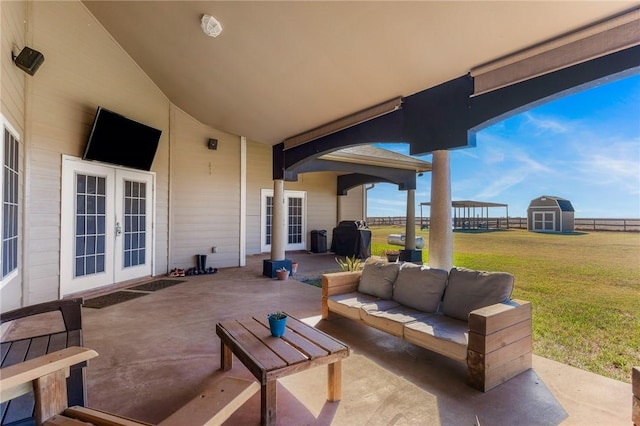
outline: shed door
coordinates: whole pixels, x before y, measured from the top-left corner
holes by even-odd
[[[533,230],[536,231],[551,232],[555,231],[554,223],[555,225],[555,212],[533,212]]]

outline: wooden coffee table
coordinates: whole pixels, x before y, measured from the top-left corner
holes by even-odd
[[[321,365],[328,365],[328,401],[338,401],[341,397],[341,381],[342,359],[349,355],[349,346],[289,315],[285,334],[280,339],[270,335],[267,313],[247,318],[221,321],[216,324],[216,332],[221,340],[221,369],[226,371],[232,368],[232,355],[236,356],[258,380],[261,385],[261,425],[274,425],[276,418],[276,379]]]

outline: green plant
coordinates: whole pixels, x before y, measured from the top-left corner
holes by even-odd
[[[347,271],[350,272],[359,270],[361,266],[361,260],[354,255],[350,257],[347,257],[343,260],[337,257],[335,259],[343,271]]]
[[[287,317],[287,314],[282,311],[276,311],[270,314],[269,313],[269,317],[273,319],[283,319]]]

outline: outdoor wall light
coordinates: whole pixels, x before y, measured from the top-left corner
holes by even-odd
[[[204,33],[209,36],[214,37],[219,36],[222,32],[222,25],[217,19],[210,15],[204,14],[201,19],[201,27]]]
[[[44,56],[42,53],[28,47],[24,47],[20,53],[16,57],[12,50],[12,59],[15,64],[21,69],[30,75],[34,75],[40,66],[44,61]]]

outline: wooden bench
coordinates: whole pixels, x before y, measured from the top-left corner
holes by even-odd
[[[20,336],[16,339],[4,341],[0,344],[1,362],[0,368],[12,366],[71,346],[83,346],[81,314],[82,297],[42,303],[21,308],[0,314],[0,323],[5,325],[41,315],[48,315],[46,323],[60,324],[59,329],[52,328],[46,332],[36,330],[33,335],[25,336]],[[0,424],[5,425],[28,424],[33,422],[35,401],[33,393],[26,393],[18,398],[12,399],[2,403],[0,407]],[[68,401],[72,405],[85,405],[86,393],[84,374],[85,361],[72,366],[66,384]]]
[[[81,406],[68,407],[66,384],[66,377],[72,366],[84,363],[90,359],[98,356],[97,352],[87,348],[74,346],[3,368],[0,372],[0,389],[3,403],[26,393],[33,392],[35,399],[35,424],[39,426],[86,425],[88,421],[95,426],[131,426],[150,425],[148,423]],[[258,382],[225,376],[212,382],[189,402],[162,422],[157,426],[219,425],[231,416],[231,414],[260,389]]]

